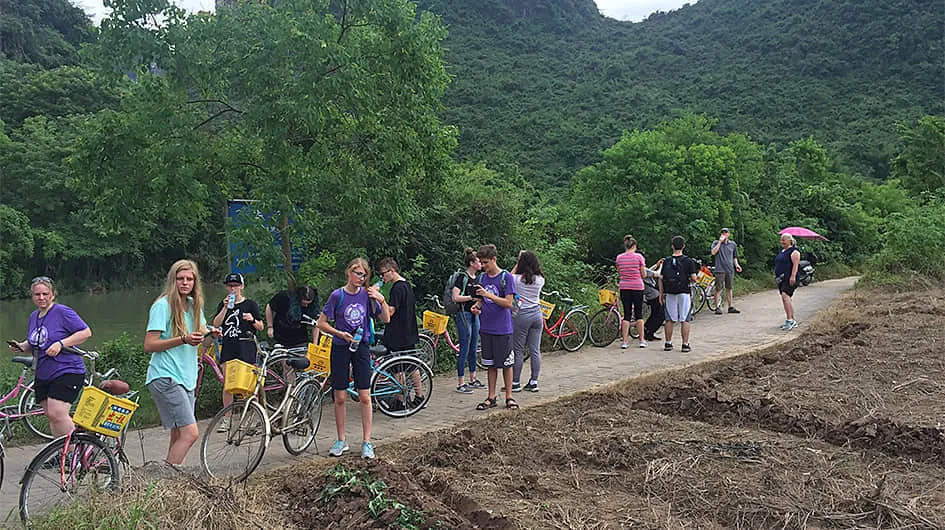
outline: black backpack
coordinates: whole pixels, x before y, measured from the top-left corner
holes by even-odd
[[[465,271],[457,270],[450,277],[446,286],[445,286],[442,299],[444,307],[444,313],[450,316],[454,315],[460,311],[462,305],[452,300],[453,287],[454,287],[458,278],[462,274],[464,278],[463,285],[460,291],[465,290],[469,278]]]
[[[682,256],[677,257],[671,256],[664,258],[662,280],[664,293],[683,293],[688,292],[688,279],[689,275],[686,270],[685,262]]]

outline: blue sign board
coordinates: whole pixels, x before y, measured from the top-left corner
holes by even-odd
[[[257,271],[257,267],[252,258],[251,246],[241,242],[233,241],[228,232],[227,236],[228,246],[228,254],[231,270],[243,274],[252,274]],[[234,199],[227,202],[227,217],[235,226],[239,226],[243,223],[249,222],[250,218],[264,224],[273,214],[265,214],[252,208],[252,200]],[[299,245],[293,245],[291,252],[292,271],[298,271],[304,256],[304,249]],[[273,245],[281,251],[281,236],[275,228],[269,227],[273,238]],[[277,268],[283,269],[280,263]],[[250,209],[244,213],[244,209]]]

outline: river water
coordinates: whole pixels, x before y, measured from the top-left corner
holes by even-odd
[[[113,339],[126,332],[143,344],[150,306],[159,295],[162,286],[150,288],[142,287],[93,295],[80,293],[58,295],[56,302],[72,307],[89,326],[94,335],[83,346],[95,349],[101,346],[103,342]],[[12,339],[21,341],[26,339],[27,321],[30,313],[36,309],[30,298],[17,300],[0,300],[0,337],[5,342]],[[204,285],[204,293],[210,307],[205,309],[205,315],[209,318],[218,301],[225,295],[225,288],[221,285]]]

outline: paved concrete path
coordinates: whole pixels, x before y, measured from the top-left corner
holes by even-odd
[[[619,340],[604,349],[588,345],[576,353],[556,352],[543,356],[539,393],[521,392],[514,395],[520,406],[527,407],[626,378],[730,356],[789,340],[805,329],[809,321],[855,284],[856,277],[814,283],[797,291],[794,298],[799,328],[786,333],[778,328],[785,318],[779,296],[772,290],[735,299],[741,314],[714,315],[705,308],[693,322],[691,337],[692,353],[683,354],[679,351],[680,339],[678,329],[674,331],[675,350],[665,353],[660,342],[643,349],[634,346],[626,350],[619,349]],[[451,426],[490,414],[475,410],[475,405],[486,397],[485,389],[466,395],[455,393],[455,373],[436,377],[429,407],[407,419],[394,419],[375,412],[372,438],[378,444],[377,455],[383,457],[385,443],[416,434]],[[7,448],[5,460],[6,471],[0,494],[0,519],[16,507],[23,470],[42,445],[28,445]],[[301,457],[290,456],[284,449],[280,439],[273,439],[257,471],[271,469],[305,459],[327,457],[327,450],[335,438],[334,417],[327,408],[316,441],[318,453],[313,448]],[[149,428],[129,433],[127,452],[133,465],[137,466],[146,461],[160,460],[166,455],[168,436],[162,428]],[[343,458],[358,457],[361,439],[360,418],[356,403],[349,402],[347,436],[352,452]],[[196,446],[189,454],[187,464],[196,470],[200,465]],[[527,361],[521,378],[525,383],[529,370]],[[200,421],[201,434],[207,420]],[[500,392],[500,406],[496,410],[503,410]],[[485,381],[484,370],[479,376]]]

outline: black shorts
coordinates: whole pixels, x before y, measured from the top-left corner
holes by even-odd
[[[85,378],[84,374],[63,374],[51,380],[34,380],[33,387],[36,402],[41,402],[49,398],[55,399],[62,402],[73,403],[79,395],[85,384]]]
[[[350,352],[348,344],[332,345],[330,356],[331,380],[333,390],[338,391],[347,390],[350,379],[349,374],[354,377],[355,389],[361,390],[370,388],[371,378],[371,360],[370,345],[364,340],[355,352]]]
[[[251,364],[255,364],[257,359],[257,349],[255,341],[238,341],[238,347],[228,347],[225,345],[221,350],[219,363],[224,363],[230,360],[236,359]]]
[[[797,282],[792,286],[790,283],[789,278],[784,278],[779,281],[778,285],[778,289],[780,293],[786,294],[790,297],[792,297],[797,287]]]
[[[620,294],[624,315],[623,320],[632,322],[643,319],[643,300],[644,290],[629,290],[621,289]]]
[[[514,365],[513,334],[503,335],[497,335],[485,333],[480,333],[481,353],[482,364],[488,368],[508,368]]]

